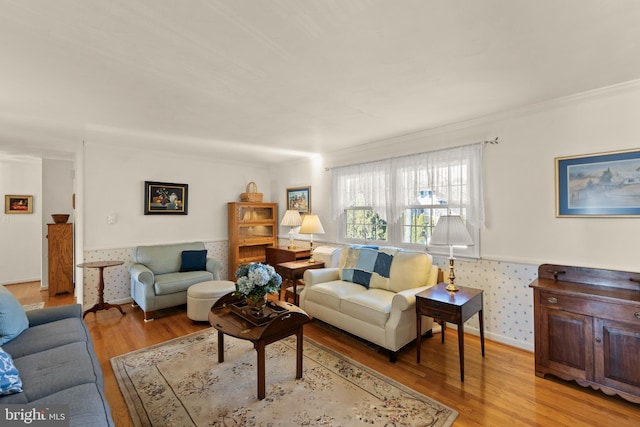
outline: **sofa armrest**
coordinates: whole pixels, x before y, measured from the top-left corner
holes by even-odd
[[[214,277],[214,280],[220,280],[220,277],[223,266],[222,262],[212,257],[207,257],[206,264],[206,270],[212,273]]]
[[[319,283],[330,282],[330,281],[339,280],[339,268],[321,268],[319,269],[309,269],[304,272],[304,280],[306,286],[312,286]]]
[[[392,300],[392,311],[398,310],[399,311],[405,311],[409,309],[413,309],[415,306],[416,294],[433,286],[434,285],[428,285],[422,287],[409,289],[399,292],[395,294]]]
[[[138,263],[133,263],[129,268],[129,272],[132,278],[146,286],[151,286],[155,283],[155,278],[153,272],[149,268],[142,264]]]
[[[45,308],[27,311],[26,313],[30,327],[36,326],[64,319],[69,318],[82,318],[82,308],[80,304],[69,304],[65,305]]]

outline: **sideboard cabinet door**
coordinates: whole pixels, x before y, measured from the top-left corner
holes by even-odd
[[[640,394],[640,319],[636,325],[632,323],[625,323],[602,319],[596,319],[595,326],[597,332],[595,340],[596,350],[596,382],[632,394]]]
[[[559,376],[565,378],[592,380],[593,361],[592,332],[592,317],[556,309],[549,309],[542,307],[542,328],[545,332],[540,335],[542,338],[539,363],[554,371]]]

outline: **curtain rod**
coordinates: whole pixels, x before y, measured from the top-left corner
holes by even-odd
[[[499,143],[498,138],[500,137],[496,137],[492,140],[486,140],[479,142],[452,147],[444,148],[437,150],[433,150],[432,152],[440,151],[467,146],[469,146],[482,143],[483,144],[498,145]],[[428,152],[419,153],[411,154],[404,156],[391,157],[390,159],[395,159],[405,157],[413,156],[413,155],[426,153]],[[364,163],[359,163],[341,166],[336,167],[344,167],[355,166],[361,164],[368,163],[370,162],[362,162]],[[325,171],[329,171],[334,168],[325,167]],[[385,159],[376,160],[370,161],[373,162],[380,161]]]

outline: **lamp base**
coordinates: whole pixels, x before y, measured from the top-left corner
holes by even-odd
[[[446,287],[445,289],[449,292],[456,292],[460,290],[454,285],[455,276],[454,271],[454,258],[451,256],[449,259],[449,283]]]

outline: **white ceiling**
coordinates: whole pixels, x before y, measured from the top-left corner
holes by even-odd
[[[457,122],[640,78],[640,1],[636,0],[199,0],[0,0],[0,154],[62,156],[90,133],[117,135],[114,140],[158,147],[167,146],[222,159],[279,162],[301,155],[300,151],[327,152]]]

